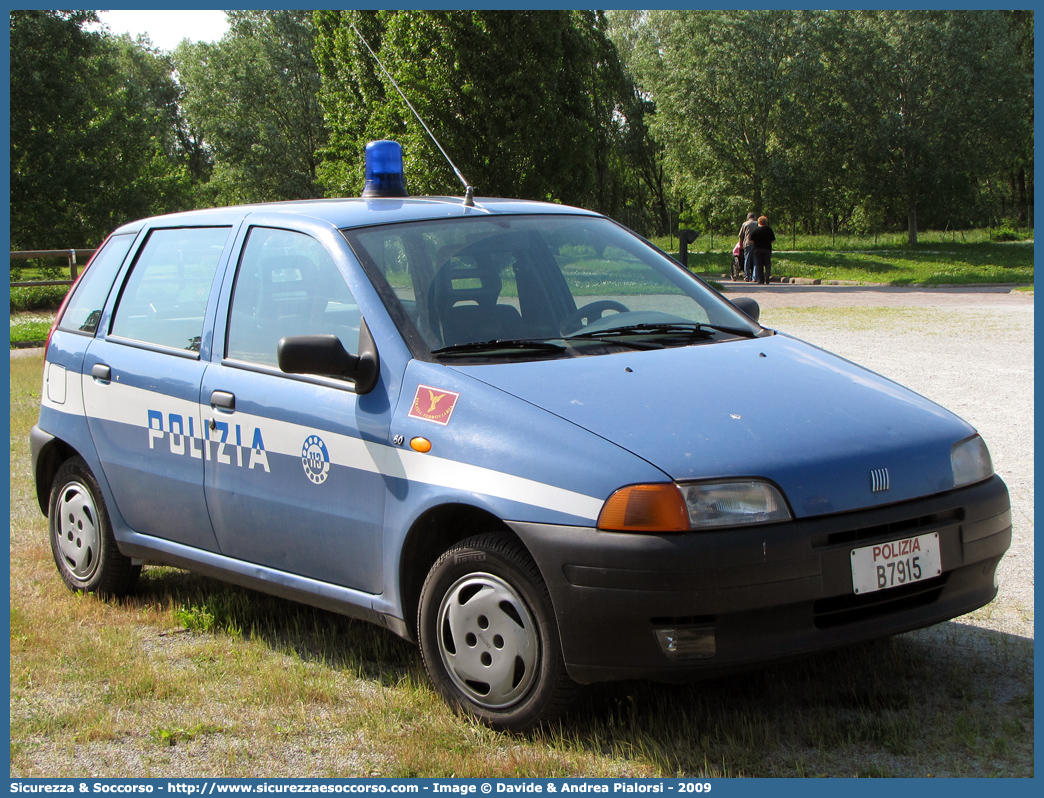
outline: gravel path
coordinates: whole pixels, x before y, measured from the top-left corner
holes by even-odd
[[[853,286],[726,285],[726,296],[752,296],[762,308],[761,323],[825,348],[903,384],[960,415],[978,429],[989,446],[996,470],[1008,484],[1013,514],[1013,542],[999,569],[1000,595],[985,618],[977,613],[975,624],[1000,632],[1033,639],[1034,586],[1033,513],[1034,483],[1034,294],[1015,291],[1009,286],[955,287],[921,289]]]

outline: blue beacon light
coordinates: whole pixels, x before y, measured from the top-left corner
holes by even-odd
[[[361,197],[366,198],[407,197],[408,193],[406,189],[404,177],[402,147],[398,142],[390,140],[381,140],[368,143],[365,148],[365,183]]]

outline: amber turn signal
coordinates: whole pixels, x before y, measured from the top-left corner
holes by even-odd
[[[678,532],[689,531],[690,525],[687,507],[681,491],[673,483],[630,486],[620,489],[605,502],[599,516],[597,528],[608,531],[659,532]]]

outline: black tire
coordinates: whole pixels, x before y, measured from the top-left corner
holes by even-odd
[[[51,550],[60,575],[71,590],[108,596],[120,596],[132,591],[142,568],[119,552],[99,485],[90,469],[81,457],[77,456],[66,461],[59,469],[52,484],[48,513]]]
[[[516,540],[504,533],[490,533],[473,537],[448,549],[431,567],[422,589],[418,617],[418,636],[425,668],[436,690],[456,712],[470,714],[494,729],[519,732],[555,720],[572,704],[576,686],[567,676],[562,655],[558,628],[547,588],[533,560]]]

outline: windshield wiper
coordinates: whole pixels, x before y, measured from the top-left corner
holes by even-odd
[[[620,336],[643,335],[674,335],[679,334],[707,338],[712,336],[711,330],[729,333],[745,337],[755,337],[755,333],[749,330],[706,323],[685,323],[672,322],[668,323],[648,323],[624,326],[605,330],[582,333],[567,336],[567,340],[572,339],[595,339],[600,340]]]
[[[579,333],[567,336],[567,340],[574,339],[600,339],[624,336],[655,334],[681,334],[708,337],[712,334],[704,331],[699,323],[645,323],[618,327],[603,330]]]
[[[707,323],[702,323],[701,327],[709,328],[716,331],[734,334],[738,336],[752,338],[757,337],[757,332],[747,329]]]
[[[432,355],[456,355],[487,354],[494,355],[501,354],[505,356],[535,352],[556,353],[566,351],[564,346],[540,339],[495,339],[490,341],[480,342],[469,342],[442,347],[431,351]]]

